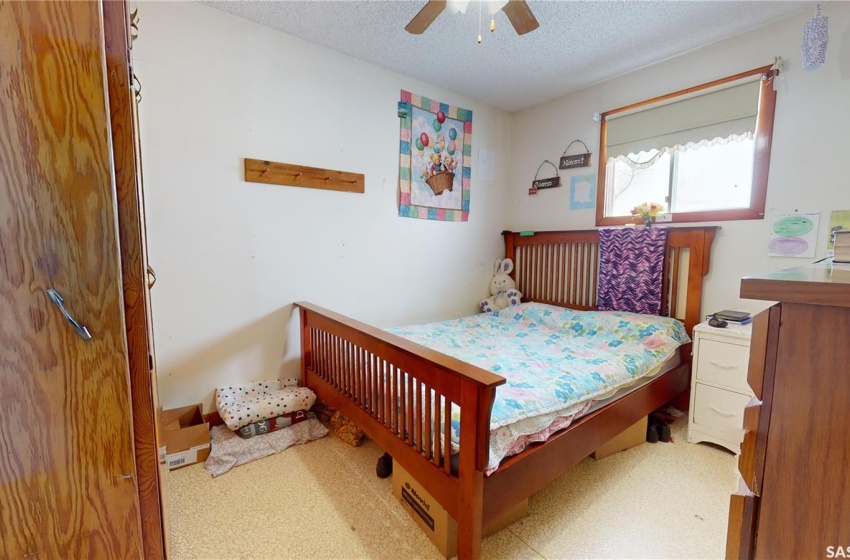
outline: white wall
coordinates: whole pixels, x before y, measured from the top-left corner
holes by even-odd
[[[569,176],[587,173],[589,168],[561,172],[563,188],[548,190],[529,197],[527,190],[538,166],[545,158],[556,162],[570,141],[579,137],[589,145],[596,164],[599,146],[599,125],[592,120],[593,112],[602,112],[772,63],[774,56],[780,56],[788,62],[778,94],[767,200],[767,214],[795,211],[821,211],[818,259],[824,255],[831,211],[850,209],[850,160],[848,134],[850,127],[850,3],[823,3],[823,14],[829,17],[831,39],[827,52],[827,65],[816,71],[802,71],[800,47],[804,23],[813,16],[813,9],[799,15],[557,99],[513,115],[508,216],[506,226],[509,230],[588,229],[595,227],[595,210],[569,211]],[[718,223],[721,227],[715,242],[703,303],[703,312],[735,307],[757,312],[769,303],[738,298],[741,276],[804,264],[812,260],[768,257],[769,219]]]
[[[493,259],[504,253],[502,240],[511,116],[482,104],[195,3],[139,3],[141,32],[134,49],[136,71],[142,83],[141,125],[150,261],[159,278],[152,292],[160,400],[165,408],[202,401],[210,411],[215,386],[298,374],[296,322],[290,320],[293,301],[307,300],[380,327],[469,315],[487,294]],[[473,110],[473,174],[469,223],[446,223],[397,217],[397,190],[399,122],[395,109],[401,88]],[[365,195],[243,182],[243,165],[246,157],[365,173]],[[479,147],[495,151],[496,181],[477,180],[475,166]]]

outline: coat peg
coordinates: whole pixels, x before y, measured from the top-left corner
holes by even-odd
[[[347,171],[309,167],[286,163],[245,158],[244,163],[245,180],[249,182],[311,188],[356,193],[364,193],[364,175]]]

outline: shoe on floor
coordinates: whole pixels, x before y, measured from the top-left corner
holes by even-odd
[[[659,433],[658,426],[653,423],[649,423],[647,431],[647,436],[646,441],[650,443],[657,443],[659,440]]]
[[[659,436],[659,441],[664,442],[671,442],[671,431],[670,426],[664,424],[659,427],[658,432]]]
[[[376,475],[380,478],[386,478],[391,476],[393,468],[393,462],[392,458],[388,453],[384,453],[380,458],[379,456],[376,466]]]

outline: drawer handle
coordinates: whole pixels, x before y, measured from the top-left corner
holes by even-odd
[[[90,341],[92,337],[88,329],[75,320],[64,305],[64,299],[55,289],[51,288],[46,290],[47,294],[49,298],[59,310],[63,316],[71,325],[80,337],[85,341]]]
[[[738,369],[738,366],[734,365],[730,365],[722,364],[710,360],[709,363],[721,369],[728,370]]]
[[[709,408],[716,413],[722,416],[729,417],[733,417],[737,416],[737,414],[724,411],[721,410],[710,404]]]

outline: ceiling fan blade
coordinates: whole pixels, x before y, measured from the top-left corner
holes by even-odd
[[[538,28],[539,24],[534,15],[531,11],[525,0],[511,0],[502,8],[516,31],[518,35],[523,35]]]
[[[408,24],[405,28],[410,34],[422,34],[446,7],[446,0],[430,0]]]

